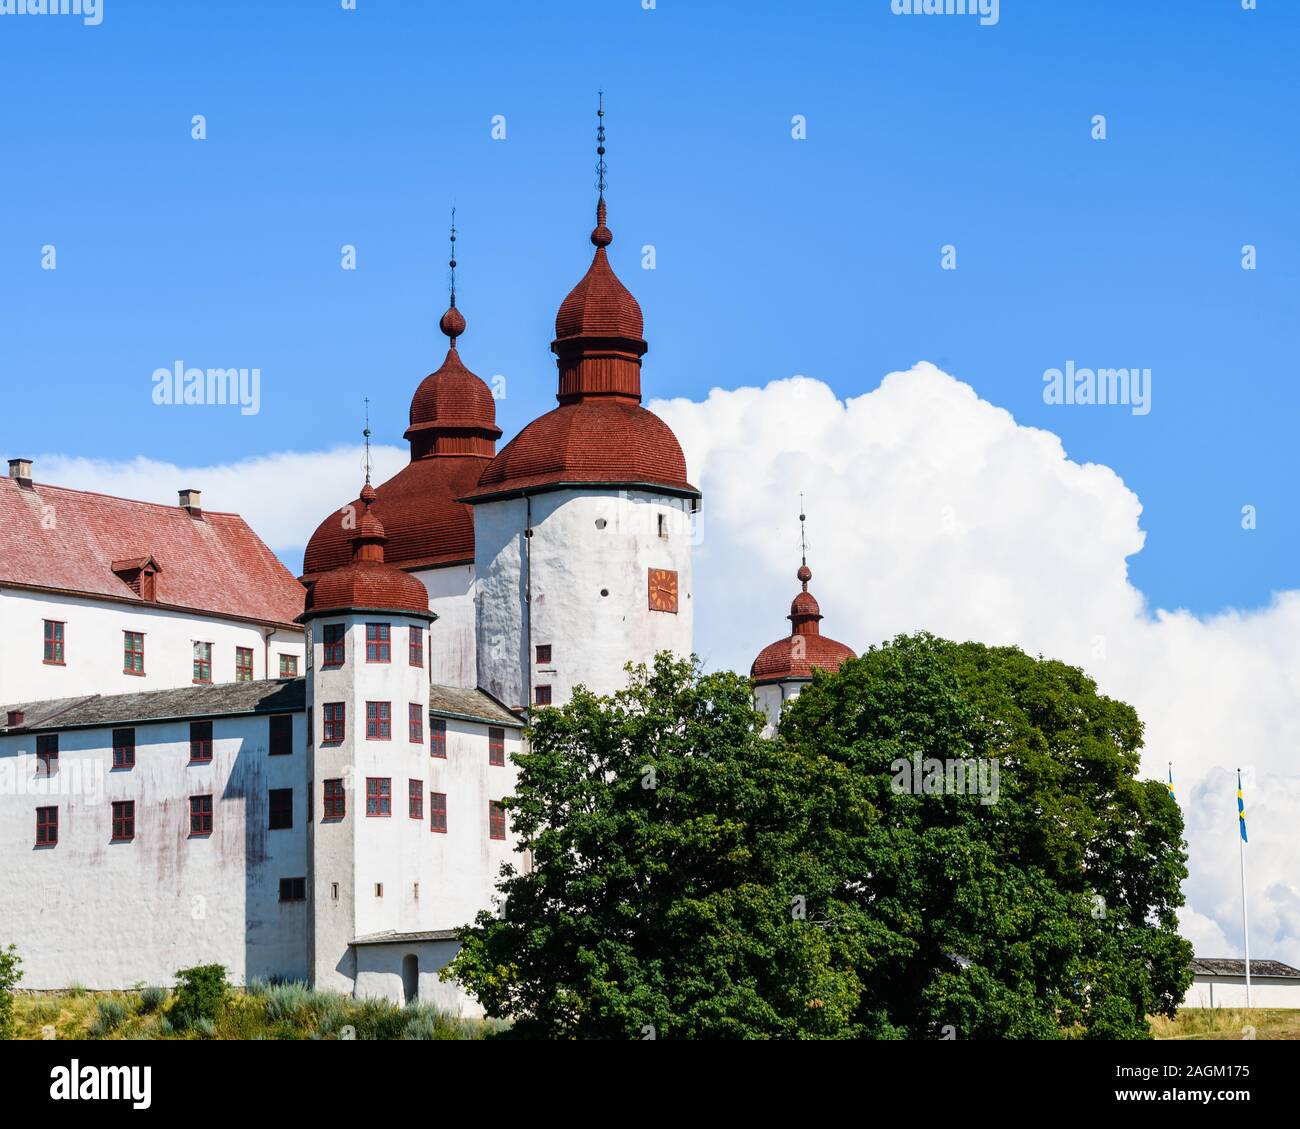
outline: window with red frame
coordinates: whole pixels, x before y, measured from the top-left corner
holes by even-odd
[[[192,681],[196,683],[210,683],[212,679],[212,643],[195,641],[193,645],[193,676]]]
[[[190,722],[190,763],[205,763],[213,760],[213,721],[206,721]]]
[[[58,843],[58,807],[37,807],[36,812],[36,846],[52,846]]]
[[[505,765],[504,729],[500,727],[489,727],[489,765],[501,766]]]
[[[44,663],[52,665],[65,665],[64,636],[65,622],[44,620],[44,644],[43,659]]]
[[[366,734],[367,740],[391,740],[391,702],[366,702]]]
[[[53,734],[37,736],[36,741],[36,753],[37,767],[36,774],[37,778],[52,777],[58,774],[58,734]]]
[[[334,668],[343,667],[345,660],[345,627],[341,624],[326,624],[323,628],[323,668]]]
[[[413,743],[423,743],[423,706],[418,703],[409,703],[408,714],[409,741]]]
[[[410,818],[417,819],[423,819],[423,806],[424,786],[422,780],[414,779],[408,779],[408,813]]]
[[[391,816],[391,778],[367,778],[366,807],[366,816],[371,817],[386,817]]]
[[[550,664],[552,661],[552,644],[536,645],[536,662],[539,664]]]
[[[446,720],[438,718],[429,718],[430,738],[430,748],[431,756],[445,759],[447,755],[446,732]]]
[[[144,635],[140,632],[124,631],[124,642],[123,669],[124,673],[139,675],[144,675]]]
[[[115,728],[112,733],[113,745],[113,769],[129,769],[135,766],[136,737],[134,728]]]
[[[490,838],[496,840],[503,840],[506,836],[506,819],[504,806],[499,801],[489,801],[489,820]]]
[[[210,835],[213,830],[213,796],[210,794],[191,796],[189,801],[190,805],[190,836]]]
[[[550,705],[552,701],[552,687],[548,684],[534,686],[535,705]]]
[[[391,659],[390,623],[366,623],[366,663],[389,663]]]
[[[431,791],[429,795],[431,818],[431,831],[437,833],[447,833],[447,798],[445,793]]]
[[[281,678],[290,677],[296,677],[298,674],[298,659],[297,655],[279,654],[279,672]]]
[[[112,841],[117,842],[131,841],[134,837],[134,801],[118,801],[112,803]]]
[[[340,820],[344,818],[346,813],[346,799],[343,780],[339,779],[328,779],[324,781],[324,820]]]
[[[337,745],[343,742],[345,734],[345,703],[326,703],[323,707],[323,714],[324,728],[322,745]]]
[[[244,647],[235,647],[236,656],[235,677],[236,682],[253,681],[253,649]]]
[[[424,663],[423,654],[424,629],[414,625],[409,628],[409,665],[416,667],[423,667]]]

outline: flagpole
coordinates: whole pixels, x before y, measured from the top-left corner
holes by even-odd
[[[1246,874],[1244,853],[1245,841],[1239,825],[1239,846],[1242,901],[1243,935],[1245,958],[1246,1008],[1251,1008],[1252,1004],[1248,926],[1248,917],[1246,891]],[[1241,793],[1240,770],[1238,768],[1238,784],[1239,806]]]

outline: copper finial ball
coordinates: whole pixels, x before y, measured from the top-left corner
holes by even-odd
[[[454,305],[445,312],[440,321],[440,328],[443,333],[454,341],[459,336],[463,333],[466,327],[466,319]]]
[[[797,579],[801,582],[805,584],[811,579],[812,575],[811,569],[805,564],[800,566],[797,572]]]

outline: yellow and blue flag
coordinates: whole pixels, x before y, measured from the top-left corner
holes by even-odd
[[[1174,785],[1172,775],[1172,764],[1170,761],[1168,769],[1168,778],[1167,789],[1171,798],[1176,798]]]
[[[1243,842],[1248,842],[1246,820],[1244,812],[1244,802],[1240,770],[1238,770],[1238,785],[1237,794],[1240,834]]]

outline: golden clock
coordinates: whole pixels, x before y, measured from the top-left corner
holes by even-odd
[[[674,613],[678,612],[678,577],[676,571],[651,568],[648,572],[648,604],[649,610]]]

